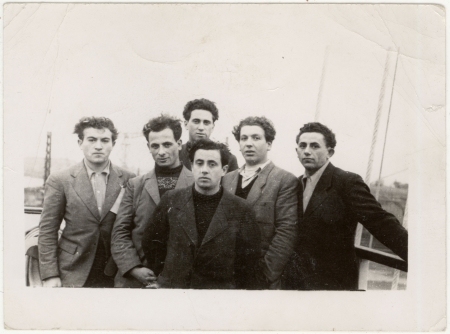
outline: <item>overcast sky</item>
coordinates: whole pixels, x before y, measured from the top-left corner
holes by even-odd
[[[139,133],[147,120],[163,112],[180,117],[186,101],[202,97],[215,101],[221,113],[212,137],[218,140],[228,139],[231,149],[242,165],[243,159],[230,129],[243,118],[252,115],[264,115],[274,122],[277,132],[270,157],[279,166],[299,176],[303,171],[294,151],[296,134],[303,124],[315,120],[322,72],[324,68],[319,119],[337,134],[337,147],[332,162],[341,168],[355,172],[365,177],[386,58],[390,57],[371,182],[378,176],[397,54],[398,60],[383,170],[386,184],[396,181],[408,182],[408,165],[414,152],[412,142],[417,133],[429,139],[432,146],[445,147],[445,13],[440,7],[410,5],[212,5],[148,4],[144,5],[116,4],[19,4],[4,5],[4,90],[5,126],[21,125],[22,134],[14,141],[20,141],[23,157],[45,156],[46,131],[53,132],[52,158],[83,159],[72,128],[81,116],[105,116],[112,119],[121,133]],[[146,171],[154,165],[142,136],[129,140],[127,152],[121,135],[111,157],[113,162]],[[5,154],[14,154],[18,149],[5,143]]]

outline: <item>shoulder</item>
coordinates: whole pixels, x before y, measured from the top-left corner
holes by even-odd
[[[298,178],[293,174],[273,164],[273,168],[272,169],[269,173],[269,179],[271,178],[275,178],[282,181],[292,183],[296,183],[298,182]]]
[[[365,187],[367,186],[361,176],[355,173],[348,171],[346,171],[337,167],[333,166],[333,168],[332,183],[334,187],[344,189],[342,190],[348,191],[355,185],[361,185]]]
[[[72,180],[72,176],[76,176],[80,171],[80,169],[84,167],[81,162],[70,167],[56,171],[51,173],[48,178],[47,183],[62,183],[66,181]]]
[[[235,177],[239,175],[239,169],[232,171],[228,173],[223,176],[223,180],[226,181],[234,179]]]
[[[133,178],[136,177],[136,174],[127,170],[116,165],[113,165],[113,167],[116,171],[117,173],[121,174],[127,179]]]
[[[184,198],[186,198],[192,195],[192,185],[183,188],[173,189],[166,192],[161,199],[162,202],[164,200],[162,199],[176,203]]]

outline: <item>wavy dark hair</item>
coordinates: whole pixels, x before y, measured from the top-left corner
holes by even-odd
[[[161,114],[160,116],[150,119],[144,126],[142,132],[148,143],[148,137],[150,132],[159,132],[167,128],[171,129],[173,133],[175,140],[177,141],[181,138],[182,132],[181,121],[177,118],[169,115]]]
[[[82,117],[79,121],[75,126],[73,133],[78,135],[79,140],[84,140],[84,131],[86,128],[105,129],[105,128],[110,130],[112,134],[112,142],[115,142],[118,136],[118,131],[115,127],[113,122],[109,118],[103,117],[97,117],[91,116],[93,117]]]
[[[209,100],[203,98],[201,99],[196,99],[188,102],[185,106],[183,112],[183,116],[186,121],[189,121],[193,110],[203,110],[208,111],[212,114],[213,122],[213,123],[217,120],[219,119],[219,113],[217,108],[215,105],[215,103]]]
[[[221,160],[222,167],[228,165],[230,156],[230,152],[228,148],[225,144],[218,142],[213,141],[209,139],[199,139],[194,142],[191,147],[189,151],[189,158],[192,163],[193,163],[194,158],[196,151],[201,150],[199,149],[206,150],[217,150],[220,152]]]
[[[324,136],[326,146],[334,149],[337,143],[335,136],[335,134],[326,126],[318,122],[312,122],[306,124],[301,128],[299,133],[296,137],[296,143],[298,144],[300,137],[303,133],[309,133],[313,132],[320,133]]]
[[[266,142],[272,143],[275,138],[276,132],[275,128],[272,122],[267,118],[263,116],[252,116],[244,119],[240,121],[240,123],[236,126],[234,126],[232,133],[237,141],[240,142],[240,134],[242,126],[257,126],[261,127],[264,131]]]

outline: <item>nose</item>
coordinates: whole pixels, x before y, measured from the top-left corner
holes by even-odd
[[[308,145],[304,150],[304,154],[308,156],[311,155],[310,147]]]
[[[160,156],[164,156],[166,154],[166,150],[164,148],[160,148],[158,151],[158,155]]]
[[[101,150],[103,147],[101,141],[96,141],[95,146],[94,146],[96,150]]]
[[[202,166],[201,169],[201,173],[203,174],[207,174],[208,172],[207,166]]]

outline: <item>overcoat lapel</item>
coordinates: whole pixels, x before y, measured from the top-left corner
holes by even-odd
[[[329,163],[316,186],[303,216],[308,216],[326,199],[328,195],[327,191],[331,185],[332,175],[333,175],[334,167],[331,163]]]
[[[157,180],[155,172],[153,168],[147,175],[146,179],[144,180],[145,184],[144,186],[146,190],[155,203],[155,204],[159,204],[160,200],[160,198]]]
[[[226,229],[228,228],[227,216],[226,215],[227,207],[229,211],[230,206],[228,204],[228,195],[224,192],[214,215],[211,221],[207,231],[203,239],[202,244],[203,245],[214,238],[220,234]]]
[[[192,187],[190,187],[185,190],[185,194],[184,199],[179,202],[181,203],[174,203],[178,209],[178,214],[177,219],[181,224],[182,227],[185,231],[192,243],[197,247],[198,245],[198,236],[196,227],[195,216],[194,204],[192,194]]]
[[[247,200],[252,206],[255,204],[261,195],[264,187],[267,181],[267,179],[270,173],[274,167],[274,165],[271,161],[259,174],[248,195]]]
[[[189,186],[193,184],[194,180],[193,175],[190,173],[188,173],[188,170],[184,165],[180,174],[176,184],[175,189],[184,188]]]
[[[224,183],[222,178],[223,187],[232,194],[235,194],[236,192],[237,187],[239,178],[239,174],[242,169],[242,166],[240,169],[232,173],[234,174],[234,175],[230,182],[225,182]]]
[[[90,181],[83,161],[72,168],[71,175],[73,178],[71,181],[73,187],[75,191],[86,206],[99,223],[100,221],[100,215],[97,207],[97,203],[92,186]]]
[[[111,164],[110,167],[110,172],[107,183],[105,198],[104,204],[102,210],[101,221],[102,221],[114,204],[121,190],[122,176],[122,171],[116,168]]]

